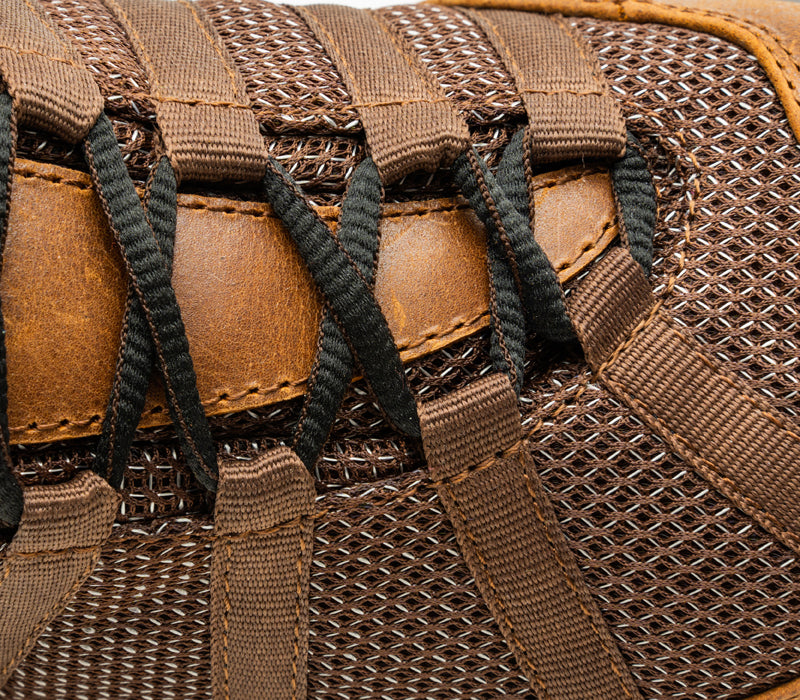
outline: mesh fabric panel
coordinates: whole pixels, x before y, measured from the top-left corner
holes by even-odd
[[[745,698],[800,673],[800,565],[793,554],[729,504],[601,388],[592,384],[583,361],[561,349],[531,344],[523,410],[535,458],[576,557],[645,698]],[[660,194],[654,283],[668,310],[723,364],[789,417],[800,412],[797,346],[800,152],[773,90],[754,58],[724,40],[661,26],[578,20],[573,23],[595,48],[634,133],[642,142]],[[318,471],[328,513],[317,525],[312,590],[310,689],[317,698],[485,697],[528,694],[471,580],[434,494],[409,471],[421,466],[418,450],[392,434],[363,386],[355,386],[347,400]],[[197,535],[208,521],[188,517],[120,525],[121,538],[65,615],[56,620],[9,685],[9,697],[153,697],[207,697],[207,546]],[[419,55],[450,96],[469,112],[474,137],[493,162],[521,114],[504,69],[481,35],[458,10],[427,6],[381,9],[383,17]],[[288,130],[268,141],[314,198],[337,197],[362,152],[357,130],[351,135],[341,83],[308,41],[313,58],[305,79],[316,80],[319,93],[343,98],[330,111],[333,127],[312,104],[306,131],[299,115],[302,90],[256,107],[265,129]],[[186,474],[167,430],[144,435],[129,469],[126,502],[135,517],[206,511],[205,499]],[[206,2],[216,27],[241,64],[256,50],[242,35],[252,31],[275,44],[292,13],[261,2]],[[487,369],[484,337],[477,336],[408,370],[417,393],[446,391]],[[296,404],[216,421],[223,452],[249,456],[288,435]],[[31,479],[55,478],[87,457],[88,443],[64,458],[65,448],[27,449],[23,465]],[[87,13],[88,0],[47,0],[52,11],[84,33],[73,13]],[[118,127],[148,132],[149,117],[120,114]],[[294,116],[291,126],[274,126],[265,115],[281,107]],[[255,103],[266,77],[254,70],[247,80]],[[26,135],[20,151],[32,155],[37,138]],[[107,101],[114,90],[126,101],[120,81],[104,90]],[[408,191],[437,192],[422,180]],[[250,28],[243,14],[245,7],[257,7]]]

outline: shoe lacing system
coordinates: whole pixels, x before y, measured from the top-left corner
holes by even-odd
[[[177,181],[167,157],[160,158],[153,170],[142,202],[124,164],[110,121],[103,113],[85,139],[85,154],[97,192],[121,252],[128,275],[129,286],[115,376],[93,468],[118,489],[144,405],[153,366],[161,371],[169,412],[188,466],[201,484],[215,491],[218,471],[216,451],[197,388],[195,372],[178,303],[170,280],[177,214]],[[421,436],[416,402],[407,384],[400,355],[373,291],[379,250],[379,223],[383,189],[378,170],[370,158],[365,158],[355,170],[343,201],[337,235],[324,223],[289,174],[270,157],[263,183],[263,194],[288,231],[326,301],[314,369],[291,446],[310,470],[320,454],[357,363],[393,427],[413,439]],[[519,395],[523,382],[526,328],[552,342],[570,342],[575,336],[558,276],[534,235],[535,215],[530,188],[530,158],[521,129],[505,150],[496,177],[472,146],[459,156],[451,166],[452,179],[486,228],[490,299],[490,355],[495,371],[506,373]],[[629,135],[627,155],[610,168],[622,219],[623,241],[647,273],[652,265],[655,192],[637,141]],[[0,332],[0,523],[13,528],[22,512],[22,491],[12,472],[8,426],[5,343]],[[16,132],[11,100],[5,92],[0,95],[0,260],[5,239]]]

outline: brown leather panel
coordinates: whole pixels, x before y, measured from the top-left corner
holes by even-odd
[[[786,111],[788,119],[796,137],[800,140],[800,5],[776,0],[436,0],[437,4],[510,9],[646,23],[658,23],[682,27],[715,35],[745,48],[756,57],[770,79]]]
[[[126,289],[121,261],[89,181],[83,173],[21,160],[15,171],[4,273],[0,285],[7,328],[10,427],[13,443],[36,443],[98,434],[112,381]],[[173,282],[182,310],[197,373],[199,392],[209,414],[244,410],[300,395],[312,365],[321,306],[314,286],[289,238],[267,205],[188,195],[180,195]],[[483,231],[462,200],[385,205],[376,293],[405,361],[425,355],[487,326],[488,294]],[[616,213],[609,176],[604,172],[571,168],[536,178],[537,236],[564,281],[575,275],[617,236]],[[160,390],[152,389],[142,420],[143,427],[168,423]],[[325,206],[319,210],[325,221],[334,222],[339,209]]]
[[[800,679],[797,680],[752,697],[748,700],[800,700]]]

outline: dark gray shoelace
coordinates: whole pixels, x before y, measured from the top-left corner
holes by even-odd
[[[176,180],[166,157],[155,168],[143,207],[124,164],[109,120],[103,114],[86,139],[86,154],[99,195],[128,270],[130,285],[114,383],[98,447],[95,469],[118,487],[141,414],[153,366],[159,367],[164,382],[170,414],[189,468],[206,488],[215,490],[217,474],[216,451],[200,399],[181,315],[170,279],[177,210]],[[337,237],[319,217],[289,175],[271,159],[264,181],[264,194],[289,232],[327,302],[320,328],[321,337],[313,375],[293,441],[296,452],[310,469],[318,458],[353,374],[356,357],[383,410],[397,429],[414,438],[420,433],[416,404],[407,385],[399,352],[372,290],[378,254],[381,184],[375,163],[366,158],[356,170],[344,201]],[[452,166],[452,177],[487,229],[491,312],[491,356],[495,370],[507,373],[519,393],[523,376],[526,322],[546,339],[561,341],[574,338],[557,275],[533,236],[521,133],[507,147],[496,179],[473,149],[462,154]],[[655,193],[637,143],[631,138],[626,158],[612,168],[615,191],[623,212],[623,226],[633,255],[647,271],[652,261],[652,236],[655,220]],[[11,526],[18,522],[22,507],[21,489],[12,474],[8,445],[5,344],[0,334],[0,523]],[[11,100],[0,95],[0,214],[7,212],[10,175],[14,146]]]

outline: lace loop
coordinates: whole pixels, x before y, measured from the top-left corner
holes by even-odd
[[[110,121],[103,113],[89,133],[84,146],[97,191],[123,256],[130,280],[146,317],[164,382],[170,415],[176,427],[180,444],[189,466],[202,485],[210,490],[216,488],[217,465],[215,449],[197,387],[194,369],[179,308],[163,256],[122,158]]]
[[[330,308],[325,308],[320,326],[319,349],[309,383],[302,413],[295,430],[293,448],[307,467],[312,468],[324,445],[353,374],[354,358]],[[378,171],[371,158],[366,158],[356,168],[342,206],[337,236],[340,244],[349,255],[372,291],[378,255],[380,206],[382,189]]]
[[[528,322],[545,339],[560,342],[574,341],[576,337],[572,322],[568,315],[563,292],[555,272],[546,255],[536,241],[533,226],[533,206],[527,182],[524,129],[520,129],[514,136],[504,151],[496,177],[501,190],[507,194],[507,202],[514,211],[505,213],[511,224],[502,238],[504,250],[512,267],[518,271],[516,278]],[[612,181],[620,213],[625,245],[629,247],[632,255],[648,275],[652,265],[655,218],[655,190],[638,142],[632,135],[628,133],[628,146],[625,157],[611,165]],[[468,175],[470,171],[462,164],[462,170]],[[487,179],[492,176],[487,170]]]
[[[113,385],[97,448],[93,469],[117,489],[121,485],[125,465],[145,403],[148,386],[156,360],[156,353],[145,312],[134,288],[133,283],[129,282],[118,357]],[[177,216],[177,183],[173,169],[166,157],[162,157],[155,169],[145,196],[147,219],[151,226],[168,275],[171,274]]]

